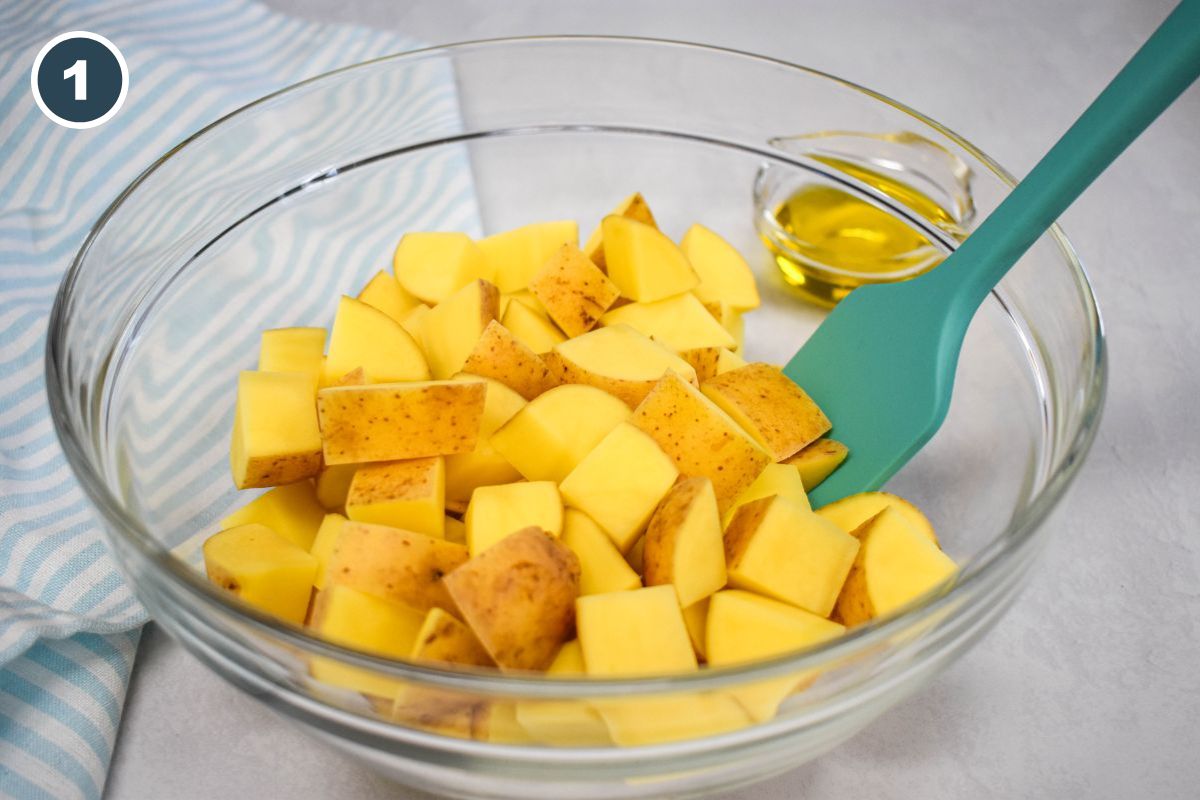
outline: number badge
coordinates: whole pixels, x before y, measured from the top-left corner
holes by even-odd
[[[74,129],[85,129],[95,127],[109,120],[120,110],[128,91],[129,79],[126,61],[117,47],[103,36],[85,31],[73,31],[55,36],[38,53],[31,70],[31,83],[34,100],[45,115],[57,124]]]

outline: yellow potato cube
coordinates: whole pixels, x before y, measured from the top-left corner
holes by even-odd
[[[687,630],[698,659],[707,660],[706,647],[706,632],[707,620],[711,597],[707,597],[683,609],[682,612]]]
[[[734,502],[725,515],[724,523],[727,525],[738,508],[755,500],[776,495],[782,496],[806,510],[812,510],[799,473],[796,468],[785,463],[768,465],[759,476]]]
[[[340,300],[331,332],[323,373],[322,383],[327,386],[358,367],[362,367],[369,381],[384,383],[398,381],[427,380],[430,376],[429,368],[420,346],[402,326],[385,313],[364,302],[345,296]]]
[[[434,607],[454,608],[442,578],[467,561],[468,553],[465,546],[413,532],[381,525],[349,521],[344,524],[330,554],[325,572],[325,592],[331,586],[346,586],[408,606],[422,612]]]
[[[516,704],[516,720],[524,731],[536,741],[549,745],[575,747],[598,746],[611,744],[606,725],[588,702],[552,700],[548,701],[523,701]],[[546,675],[566,677],[586,674],[581,648],[578,640],[572,640],[563,645],[546,671]]]
[[[828,431],[832,425],[824,414],[802,389],[789,379],[778,368],[765,364],[755,363],[717,376],[704,383],[700,389],[735,420],[771,454],[774,461],[786,459]]]
[[[896,507],[886,507],[859,529],[861,548],[837,601],[836,617],[850,627],[896,611],[956,575],[957,567],[928,537],[914,528]]]
[[[433,377],[439,380],[446,379],[463,370],[463,366],[488,324],[498,317],[499,295],[495,285],[483,280],[477,280],[457,290],[424,316],[422,323],[423,343]]]
[[[625,555],[626,560],[632,569],[640,575],[644,572],[644,556],[645,534],[638,538]]]
[[[724,302],[741,311],[757,308],[761,303],[753,273],[748,264],[738,251],[724,239],[713,231],[699,224],[694,224],[684,235],[680,247],[700,279],[700,283],[692,290],[699,299],[706,302]]]
[[[462,365],[463,372],[494,379],[511,388],[527,400],[532,400],[554,384],[554,380],[541,358],[497,321],[491,320]]]
[[[727,414],[698,390],[675,374],[669,372],[661,378],[634,411],[631,423],[650,436],[674,462],[681,474],[691,477],[705,477],[712,481],[719,508],[725,510],[746,490],[772,461],[771,456],[760,446]]]
[[[677,353],[690,349],[707,347],[732,348],[737,346],[737,341],[705,308],[695,296],[689,293],[685,293],[652,302],[637,302],[624,305],[606,312],[601,319],[601,324],[605,326],[624,324],[629,326]]]
[[[856,494],[841,499],[816,510],[819,515],[832,522],[846,532],[856,536],[859,528],[886,508],[893,508],[917,531],[934,543],[939,543],[934,528],[926,516],[915,506],[902,498],[890,493],[876,491]]]
[[[578,464],[611,430],[630,416],[629,408],[620,400],[594,387],[569,384],[550,389],[526,405],[493,434],[490,439],[491,445],[528,480],[562,481]]]
[[[638,302],[649,302],[659,300],[691,290],[699,283],[699,278],[678,246],[654,227],[623,216],[609,215],[601,223],[606,265],[609,277],[619,288],[622,295]]]
[[[686,362],[667,348],[625,325],[614,325],[597,329],[559,344],[543,358],[560,383],[575,383],[593,386],[621,399],[631,408],[636,407],[665,373],[673,371],[691,383],[696,383],[695,370]]]
[[[316,589],[322,591],[325,587],[325,575],[328,564],[338,538],[348,519],[340,514],[330,513],[325,516],[318,529],[309,551],[317,560],[317,569],[313,582]]]
[[[398,460],[470,452],[475,448],[484,408],[486,384],[480,380],[400,383],[326,388],[318,392],[317,405],[324,448],[324,461],[328,465]]]
[[[357,591],[344,586],[335,586],[322,594],[313,616],[312,627],[323,637],[341,645],[392,658],[405,658],[409,656],[424,619],[423,613],[397,603]],[[318,657],[312,660],[311,673],[318,681],[376,697],[392,697],[401,687],[399,682],[366,670],[345,665],[332,659]]]
[[[296,327],[262,331],[258,367],[259,372],[301,372],[312,377],[314,396],[323,368],[326,333],[325,328]]]
[[[320,433],[312,400],[313,383],[310,375],[298,372],[244,372],[239,374],[230,460],[234,484],[240,489],[284,485],[315,476],[321,467]]]
[[[495,282],[503,292],[514,292],[527,288],[532,278],[563,245],[578,246],[578,224],[573,221],[554,221],[530,224],[484,238],[478,243],[488,264],[495,272]]]
[[[693,671],[697,669],[697,662],[674,590],[669,586],[656,586],[642,589],[584,596],[577,599],[576,606],[579,639],[588,675],[606,677],[648,676]]]
[[[471,555],[475,557],[511,534],[529,527],[536,527],[553,536],[561,535],[563,523],[563,508],[557,485],[550,481],[512,483],[504,485],[479,487],[473,493],[464,518],[468,547]]]
[[[600,525],[623,553],[627,552],[642,533],[659,502],[668,492],[679,473],[674,463],[648,435],[628,423],[620,423],[589,453],[561,483],[560,490],[565,503],[587,514]]]
[[[805,491],[810,491],[818,485],[834,471],[846,458],[849,452],[847,446],[833,439],[821,438],[808,445],[783,462],[798,468]]]
[[[627,563],[612,541],[596,523],[584,513],[575,509],[565,509],[561,540],[578,556],[581,566],[580,595],[600,594],[642,588],[642,579]],[[718,535],[718,551],[723,562],[723,553]]]
[[[343,464],[322,467],[316,478],[315,489],[317,498],[321,505],[328,511],[344,511],[345,502],[354,473],[357,468],[357,464]]]
[[[423,303],[419,303],[404,315],[399,322],[404,329],[421,348],[422,353],[426,353],[425,338],[425,324],[431,307]]]
[[[423,624],[416,636],[411,652],[407,654],[413,661],[477,666],[494,666],[494,662],[469,628],[453,616],[440,608],[433,608],[428,611]]]
[[[214,583],[232,592],[245,602],[261,610],[296,624],[301,624],[305,618],[310,599],[317,562],[309,553],[260,524],[247,524],[221,531],[205,541],[203,551],[207,576]]]
[[[719,351],[716,374],[721,375],[736,369],[746,366],[747,362],[737,353],[724,348]]]
[[[597,701],[596,707],[604,721],[613,740],[617,745],[627,747],[644,746],[717,735],[746,727],[752,722],[747,714],[731,695],[717,692],[703,692],[640,697],[635,700],[615,701]]]
[[[787,602],[823,617],[828,617],[858,552],[859,542],[833,524],[791,501],[779,496],[772,496],[751,502],[738,509],[725,533],[724,541],[730,587],[744,589]]]
[[[442,457],[425,458],[364,465],[355,472],[346,502],[346,513],[350,520],[387,525],[442,538],[444,529],[445,467]]]
[[[713,594],[709,606],[706,635],[706,645],[709,664],[715,667],[736,665],[770,658],[817,644],[840,636],[846,630],[843,626],[796,607],[744,591],[728,590]],[[813,679],[812,670],[803,673],[759,682],[733,690],[732,694],[756,722],[766,721],[774,716],[780,703],[800,684]]]
[[[419,299],[405,290],[391,274],[381,270],[375,274],[358,295],[357,299],[381,311],[403,326],[406,317],[416,308],[423,305]]]
[[[673,585],[681,608],[692,606],[723,587],[726,582],[725,554],[716,497],[710,479],[700,477],[681,480],[671,489],[655,511],[645,535],[644,556],[644,577],[647,586]]]
[[[580,568],[577,558],[570,549],[538,528],[531,527],[507,536],[446,576],[444,583],[463,618],[501,669],[543,670],[551,663],[559,649],[572,635],[575,619],[575,601],[578,596]]]
[[[504,484],[518,481],[522,476],[509,461],[490,444],[490,437],[526,405],[524,398],[503,383],[489,378],[483,378],[487,386],[477,442],[472,452],[447,456],[445,460],[446,470],[446,502],[461,502],[465,505],[469,500],[473,491],[479,486]],[[452,379],[468,381],[481,379],[461,372]]]
[[[393,270],[397,281],[408,293],[431,305],[439,304],[463,287],[477,280],[493,282],[496,270],[488,261],[479,247],[466,234],[445,232],[417,232],[407,234],[401,238],[393,257]]]
[[[524,303],[515,300],[508,303],[501,319],[503,326],[536,354],[543,355],[553,350],[556,345],[568,339],[548,317]]]
[[[694,368],[697,376],[697,380],[701,383],[717,375],[720,355],[725,348],[713,347],[699,347],[686,349],[679,351],[679,356]]]
[[[628,217],[657,229],[656,221],[647,203],[640,193],[634,193],[623,200],[610,214],[614,215]],[[602,270],[606,268],[606,260],[603,245],[603,237],[602,226],[598,226],[588,239],[583,250],[589,259]]]
[[[713,319],[720,323],[723,329],[731,336],[735,343],[732,347],[732,352],[739,357],[744,353],[744,320],[742,314],[726,302],[704,302],[703,305]]]
[[[539,315],[545,318],[549,318],[545,308],[539,300],[530,289],[522,289],[514,292],[501,294],[500,303],[500,313],[502,317],[510,302],[515,302],[522,304]]]
[[[465,523],[454,517],[446,516],[444,523],[444,540],[464,545],[467,543]]]
[[[265,492],[254,500],[220,520],[219,524],[222,530],[253,523],[262,524],[303,550],[309,550],[325,515],[325,511],[316,498],[312,484],[306,480],[278,487]]]
[[[532,279],[529,287],[550,318],[569,336],[578,336],[592,329],[608,309],[619,297],[620,291],[588,257],[576,247],[564,245]]]

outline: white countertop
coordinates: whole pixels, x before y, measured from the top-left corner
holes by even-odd
[[[1091,273],[1108,327],[1112,372],[1105,418],[1087,463],[1051,522],[1055,535],[1017,607],[978,646],[931,685],[833,753],[792,773],[728,796],[739,800],[797,798],[1193,798],[1200,792],[1200,423],[1200,188],[1200,87],[1192,87],[1064,217],[1064,227]],[[825,70],[889,94],[957,130],[1017,174],[1023,174],[1169,12],[1171,0],[1014,0],[992,4],[930,0],[828,3],[811,0],[552,2],[520,3],[363,0],[270,0],[272,6],[311,18],[387,27],[435,43],[521,34],[604,33],[675,38],[754,51]],[[151,798],[415,798],[423,795],[388,784],[290,727],[218,679],[152,625],[142,640],[107,793],[112,800]]]

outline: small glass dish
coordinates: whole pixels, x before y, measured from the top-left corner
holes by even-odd
[[[981,638],[1009,607],[1052,530],[1045,520],[1075,474],[1096,430],[1104,389],[1104,343],[1093,291],[1070,245],[1056,227],[1031,247],[976,315],[962,350],[951,409],[941,431],[888,486],[929,512],[945,548],[963,567],[953,586],[829,643],[760,663],[657,678],[588,680],[435,668],[365,655],[258,612],[208,581],[179,547],[214,531],[218,520],[248,499],[231,486],[228,453],[237,372],[255,367],[261,329],[327,323],[342,293],[354,293],[389,260],[400,234],[416,229],[492,232],[538,220],[573,218],[587,230],[629,191],[643,191],[664,230],[677,238],[695,221],[717,230],[746,255],[758,277],[764,307],[746,317],[747,358],[783,363],[822,319],[817,309],[797,302],[759,240],[751,185],[767,164],[782,185],[818,177],[839,181],[840,169],[782,150],[770,137],[800,127],[880,133],[909,129],[961,159],[972,172],[972,201],[985,214],[1011,189],[1011,178],[972,145],[908,108],[842,80],[771,59],[706,47],[647,40],[587,37],[518,39],[459,44],[398,55],[327,74],[259,100],[203,130],[161,158],[104,212],[63,280],[49,324],[46,383],[53,419],[69,463],[96,507],[126,578],[158,624],[215,671],[306,731],[399,782],[456,797],[536,800],[685,797],[729,789],[794,768],[842,742],[927,682]],[[531,732],[530,709],[543,720],[631,709],[655,742],[629,746]],[[783,683],[794,689],[771,720],[729,719],[727,699]],[[956,237],[910,218],[948,250]],[[848,181],[846,190],[874,197]]]
[[[951,150],[913,131],[882,133],[825,131],[771,139],[772,147],[821,168],[806,174],[765,164],[754,182],[755,221],[762,240],[773,254],[783,278],[805,298],[823,306],[833,306],[858,285],[906,280],[934,268],[945,257],[949,243],[964,239],[975,212],[971,191],[972,168]]]

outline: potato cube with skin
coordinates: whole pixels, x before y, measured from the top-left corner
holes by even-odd
[[[490,441],[491,435],[523,408],[527,403],[521,396],[504,384],[489,378],[483,378],[487,386],[482,417],[476,446],[471,452],[446,456],[446,502],[468,502],[474,489],[480,486],[512,483],[521,479],[521,475],[511,463],[493,447]],[[477,376],[463,373],[455,376],[454,380],[480,380]]]
[[[597,746],[611,744],[606,725],[590,704],[584,701],[566,700],[531,701],[517,702],[515,711],[517,723],[537,742],[558,746]],[[573,639],[562,646],[546,671],[547,676],[570,677],[584,675],[586,671],[580,645],[577,639]]]
[[[495,285],[483,280],[477,280],[457,290],[426,314],[422,323],[423,342],[433,377],[439,380],[446,379],[463,370],[463,365],[490,322],[498,317],[499,294]]]
[[[620,400],[592,386],[568,384],[551,389],[524,406],[490,437],[490,444],[528,480],[562,481],[595,446],[615,427],[630,417],[629,407]]]
[[[284,485],[315,476],[321,467],[320,433],[312,400],[314,384],[310,375],[298,372],[244,372],[239,374],[230,457],[233,482],[240,489]]]
[[[357,464],[344,464],[342,465],[324,466],[318,474],[315,481],[315,489],[317,498],[321,505],[328,511],[344,511],[345,502]]]
[[[491,320],[463,364],[462,371],[499,381],[515,391],[527,400],[532,400],[556,383],[542,359],[498,322]]]
[[[695,296],[688,292],[661,300],[650,302],[635,302],[615,308],[605,313],[601,320],[602,325],[626,324],[677,353],[694,348],[711,347],[733,348],[737,346],[737,341],[705,308]]]
[[[734,502],[724,516],[726,526],[738,508],[750,502],[766,497],[777,495],[782,496],[807,510],[812,510],[799,473],[796,468],[784,463],[768,465],[759,476]]]
[[[392,658],[407,658],[410,653],[424,619],[422,613],[397,603],[357,591],[344,586],[337,586],[321,594],[313,615],[312,627],[326,639],[341,645]],[[313,678],[324,683],[376,697],[392,697],[402,685],[395,680],[327,658],[313,657],[310,668]]]
[[[700,279],[700,283],[692,290],[699,299],[708,302],[724,302],[741,311],[757,308],[761,303],[753,273],[745,260],[737,250],[718,234],[700,224],[695,224],[684,235],[680,247]]]
[[[751,502],[739,508],[725,532],[724,540],[729,585],[781,600],[823,617],[828,617],[858,552],[859,542],[835,525],[791,501],[777,495]]]
[[[578,246],[578,226],[576,222],[566,220],[530,224],[483,238],[478,244],[488,264],[495,272],[495,282],[503,292],[508,293],[526,289],[534,276],[563,245]]]
[[[701,386],[703,392],[734,419],[770,453],[774,462],[786,459],[830,430],[830,421],[804,391],[777,368],[766,364],[754,363],[711,378]]]
[[[802,609],[748,592],[736,590],[726,590],[714,594],[710,601],[705,637],[709,665],[716,667],[737,665],[770,658],[801,649],[838,637],[846,630],[843,626]],[[812,670],[805,673],[765,680],[739,687],[730,692],[755,720],[761,722],[773,718],[780,703],[800,684],[812,680]]]
[[[511,534],[529,527],[536,527],[553,537],[561,534],[563,523],[563,507],[558,488],[551,480],[479,487],[473,493],[463,521],[466,527],[467,544],[471,555],[475,557]]]
[[[558,344],[545,358],[547,365],[556,376],[559,383],[575,383],[593,386],[621,399],[631,408],[635,408],[668,370],[673,371],[689,382],[696,383],[695,371],[689,364],[667,348],[626,325],[611,325]]]
[[[619,288],[622,295],[636,302],[651,302],[689,291],[699,284],[699,278],[678,246],[655,228],[627,217],[610,215],[601,222],[606,265],[609,277]]]
[[[222,530],[252,523],[264,525],[277,534],[304,550],[309,550],[325,515],[325,511],[316,498],[312,484],[306,480],[269,490],[219,521]]]
[[[610,214],[627,217],[657,229],[657,223],[648,205],[639,191],[625,198]],[[588,239],[583,251],[592,262],[602,270],[606,269],[606,260],[604,251],[602,226],[598,226]]]
[[[566,509],[561,539],[579,558],[581,568],[580,595],[588,595],[642,588],[642,579],[625,560],[612,541],[590,517],[576,509]],[[718,536],[718,552],[723,563],[723,554]]]
[[[402,325],[404,320],[412,310],[422,305],[421,300],[404,289],[398,281],[389,272],[378,271],[359,293],[357,299],[381,311]]]
[[[540,529],[531,527],[509,535],[446,576],[444,583],[463,618],[501,669],[526,670],[544,670],[553,660],[560,647],[571,638],[575,625],[575,601],[578,596],[580,568],[577,558],[570,549]]]
[[[857,530],[861,547],[836,604],[836,618],[850,626],[858,625],[897,610],[951,578],[958,571],[954,561],[947,556],[925,535],[914,528],[897,508],[886,507]]]
[[[204,542],[203,551],[207,576],[214,583],[230,591],[251,606],[295,624],[302,624],[308,608],[317,562],[309,553],[261,524],[245,524],[219,532]]]
[[[393,269],[397,282],[411,295],[431,305],[439,304],[458,290],[476,280],[494,281],[495,270],[478,246],[466,234],[454,232],[416,232],[403,235],[393,255]]]
[[[673,373],[667,373],[634,411],[631,422],[654,440],[674,462],[681,474],[691,477],[704,476],[712,481],[719,507],[723,512],[746,490],[772,461],[771,457],[730,417],[697,389]]]
[[[910,526],[935,544],[939,543],[933,527],[925,515],[913,504],[894,494],[876,491],[856,494],[841,499],[816,510],[817,514],[832,522],[844,531],[857,537],[860,529],[863,525],[886,508],[892,508],[900,514]]]
[[[845,445],[833,439],[821,438],[805,447],[783,462],[798,468],[805,491],[811,491],[833,472],[846,458],[849,451]]]
[[[370,381],[379,383],[428,380],[430,376],[429,367],[420,346],[402,326],[382,311],[354,298],[341,297],[332,329],[323,371],[322,384],[328,385],[360,366]]]
[[[318,392],[317,407],[324,448],[324,460],[327,465],[410,459],[469,452],[476,447],[484,407],[486,384],[480,381],[445,381],[381,384],[367,386],[329,387]]]
[[[700,477],[679,480],[663,500],[651,520],[645,536],[644,555],[644,577],[647,586],[673,585],[682,609],[695,604],[722,588],[726,582],[726,568],[722,533],[715,492],[709,479]]]
[[[318,563],[313,583],[317,591],[325,588],[325,575],[329,560],[342,529],[347,521],[346,517],[336,513],[332,513],[325,516],[320,526],[309,550],[310,554],[316,558]]]
[[[531,280],[530,289],[552,320],[569,336],[578,336],[592,329],[620,295],[620,291],[588,257],[576,247],[564,245]]]
[[[530,307],[525,303],[514,300],[508,303],[501,320],[504,327],[536,354],[543,355],[551,351],[557,344],[566,341],[567,337],[560,331],[548,317]]]
[[[674,589],[669,586],[656,586],[641,589],[580,597],[576,603],[579,638],[588,675],[600,677],[650,676],[697,670],[697,663]]]
[[[323,370],[326,335],[325,328],[303,327],[263,330],[261,338],[258,367],[259,372],[302,372],[312,377],[314,395]]]
[[[442,457],[425,458],[364,465],[355,472],[346,501],[347,516],[352,520],[387,525],[442,538],[444,527],[445,467]]]
[[[653,439],[631,424],[623,422],[615,427],[575,468],[560,484],[562,497],[568,506],[581,510],[598,523],[623,553],[627,552],[645,529],[658,504],[671,488],[679,473],[674,463],[658,446]]]
[[[718,374],[720,355],[724,348],[714,347],[700,347],[681,350],[678,355],[685,361],[692,366],[696,373],[698,381],[702,383]]]
[[[346,586],[409,606],[423,612],[433,607],[453,608],[443,577],[467,561],[469,555],[465,546],[409,531],[380,525],[350,521],[345,524],[337,537],[325,571],[326,590],[331,586]]]
[[[474,666],[495,666],[493,661],[472,631],[452,615],[440,608],[433,608],[428,611],[423,624],[416,636],[411,653],[403,654],[415,661]]]
[[[644,572],[644,552],[645,536],[644,534],[638,538],[625,555],[626,560],[632,569],[640,575]]]

